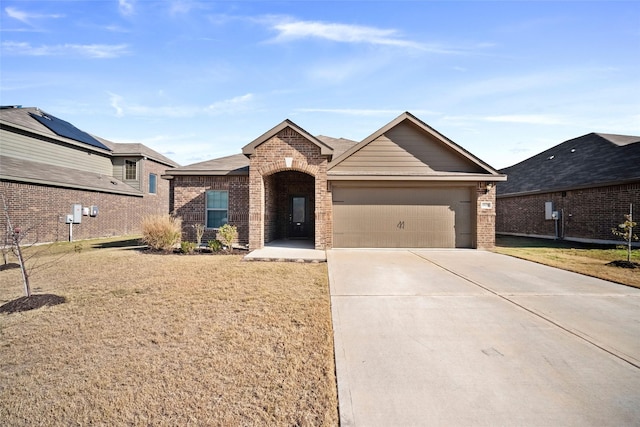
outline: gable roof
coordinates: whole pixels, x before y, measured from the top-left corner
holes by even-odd
[[[337,157],[333,159],[328,168],[329,179],[398,179],[445,180],[482,179],[492,181],[501,181],[507,178],[493,168],[414,116],[406,111],[395,119]]]
[[[315,137],[333,149],[333,158],[336,158],[341,155],[346,151],[354,146],[358,144],[358,142],[344,138],[335,138],[327,136],[321,135]]]
[[[141,143],[116,143],[100,137],[94,136],[97,139],[112,150],[112,155],[115,157],[137,157],[135,156],[145,157],[159,163],[172,167],[178,167],[179,164]]]
[[[327,155],[329,156],[333,154],[333,149],[329,146],[300,127],[290,120],[286,119],[278,125],[263,134],[242,148],[243,155],[249,156],[253,154],[256,147],[267,141],[285,129],[290,128],[297,132],[312,143],[319,147],[322,155]]]
[[[592,133],[566,141],[517,164],[500,170],[509,176],[509,180],[496,186],[498,197],[517,194],[529,194],[585,188],[640,181],[640,136],[634,136]]]
[[[166,171],[167,173],[163,177],[168,178],[177,175],[249,175],[249,160],[243,153],[224,157],[196,163]]]

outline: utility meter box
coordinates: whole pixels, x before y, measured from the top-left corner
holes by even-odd
[[[545,220],[550,220],[555,219],[552,217],[553,213],[553,202],[548,201],[550,202],[545,202]]]
[[[73,204],[72,207],[73,223],[77,224],[81,223],[82,217],[82,205],[80,204]]]
[[[559,218],[559,212],[557,211],[553,211],[551,216],[553,220],[558,220]]]
[[[89,214],[91,217],[95,217],[97,216],[99,211],[98,206],[97,206],[93,205],[95,206],[90,206],[89,210]]]
[[[73,214],[67,214],[65,219],[65,223],[68,224],[74,223],[73,222]]]

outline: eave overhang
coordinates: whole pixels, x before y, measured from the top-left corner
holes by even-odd
[[[328,173],[327,177],[328,181],[436,181],[441,182],[450,181],[461,182],[466,181],[498,182],[507,180],[507,176],[500,174],[493,175],[485,174],[427,174],[412,174],[392,175],[380,173],[381,174],[344,174]]]
[[[640,178],[632,178],[632,179],[604,182],[574,186],[558,187],[542,189],[535,189],[521,192],[503,193],[497,193],[495,198],[501,198],[525,196],[543,194],[554,193],[566,191],[575,191],[619,185],[624,185],[629,184],[640,183]]]
[[[86,191],[114,194],[136,197],[144,197],[143,193],[132,188],[121,191],[117,189],[110,189],[101,187],[97,187],[89,185],[82,185],[70,183],[51,180],[15,176],[4,174],[0,174],[0,181],[8,181],[22,183],[34,184],[52,187],[65,188]],[[119,181],[118,181],[121,185],[127,185]],[[112,180],[114,178],[106,177]]]

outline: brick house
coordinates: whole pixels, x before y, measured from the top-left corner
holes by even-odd
[[[2,107],[0,111],[0,192],[6,200],[13,225],[30,230],[25,242],[49,242],[69,239],[70,226],[66,223],[67,215],[72,214],[73,205],[81,205],[79,222],[71,225],[74,240],[139,233],[142,218],[149,214],[165,214],[169,212],[169,182],[160,178],[167,169],[179,166],[175,162],[141,144],[119,144],[88,134],[69,123],[36,108]],[[0,216],[0,228],[6,229],[5,214]]]
[[[629,213],[630,202],[636,212],[640,212],[640,137],[592,133],[564,142],[522,162],[500,171],[509,176],[509,181],[497,185],[497,205],[496,232],[500,234],[564,239],[574,241],[592,243],[619,243],[610,231],[624,220],[624,215]]]
[[[290,120],[284,121],[245,146],[239,154],[172,169],[164,176],[171,181],[171,210],[183,219],[184,239],[195,241],[194,224],[205,224],[206,230],[203,241],[215,238],[218,226],[228,223],[238,227],[239,243],[255,250],[277,239],[307,239],[317,249],[348,247],[444,247],[490,248],[495,243],[495,183],[507,178],[408,112],[401,115],[360,142],[322,136],[313,136]]]

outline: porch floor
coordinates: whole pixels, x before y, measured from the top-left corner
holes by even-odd
[[[323,250],[318,250],[314,249],[313,240],[276,240],[265,244],[262,249],[258,249],[251,252],[244,257],[244,260],[253,261],[274,261],[313,262],[326,262],[326,252]]]

